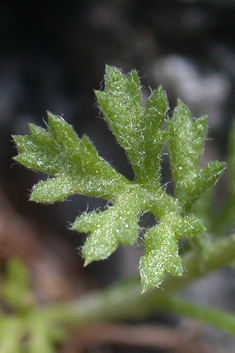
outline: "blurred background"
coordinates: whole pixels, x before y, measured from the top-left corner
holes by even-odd
[[[102,89],[105,64],[117,66],[127,73],[134,68],[138,70],[142,81],[144,98],[150,94],[149,86],[154,89],[161,83],[168,93],[171,109],[175,106],[177,97],[181,98],[190,108],[194,116],[209,114],[209,140],[205,160],[226,158],[226,142],[232,119],[235,113],[235,0],[142,0],[38,1],[10,1],[0,2],[0,263],[3,269],[10,257],[19,257],[30,268],[34,290],[38,301],[43,303],[75,297],[92,289],[108,284],[121,277],[126,276],[138,270],[140,249],[120,249],[108,260],[100,262],[83,269],[80,249],[85,237],[69,230],[68,225],[83,211],[105,206],[105,201],[79,196],[75,196],[67,202],[44,206],[28,202],[30,189],[43,175],[34,173],[15,163],[12,159],[16,152],[11,135],[28,134],[28,123],[35,123],[45,127],[46,110],[62,116],[73,125],[80,137],[85,133],[90,137],[102,156],[128,178],[133,178],[133,173],[122,150],[116,143],[97,109],[93,89]],[[120,352],[117,348],[105,345],[99,352]],[[136,349],[131,352],[140,352]]]

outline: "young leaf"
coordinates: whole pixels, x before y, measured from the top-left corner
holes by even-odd
[[[145,237],[145,253],[140,262],[140,271],[142,286],[142,292],[152,288],[160,285],[166,273],[170,273],[173,275],[179,276],[182,275],[183,271],[181,260],[178,254],[178,248],[177,243],[172,230],[167,223],[162,222],[161,224],[156,227],[151,228],[147,233]]]
[[[162,130],[168,108],[168,103],[166,94],[161,87],[152,92],[147,102],[146,107],[143,106],[141,94],[141,89],[137,71],[133,70],[130,74],[126,76],[119,70],[107,65],[105,79],[105,90],[95,92],[101,110],[117,140],[125,150],[128,158],[135,172],[138,182],[150,185],[156,189],[160,186],[159,180],[160,176],[160,164],[163,146],[167,137],[167,132]]]
[[[76,219],[76,220],[72,227],[79,232],[91,233],[87,239],[83,248],[83,254],[85,258],[85,265],[86,265],[95,260],[99,260],[107,258],[117,247],[121,243],[125,245],[133,245],[137,239],[139,228],[138,223],[139,213],[143,210],[143,205],[140,198],[136,197],[136,193],[125,194],[127,193],[121,195],[115,204],[102,212],[94,212],[90,214],[84,214]]]
[[[159,225],[151,228],[145,235],[145,252],[140,262],[140,272],[142,283],[142,290],[143,292],[149,289],[160,285],[166,273],[179,276],[183,274],[183,270],[181,260],[178,251],[178,239],[183,236],[189,238],[201,233],[205,229],[200,220],[194,217],[187,217],[184,219],[178,215],[173,213],[168,213],[162,220]]]
[[[175,185],[175,196],[179,201],[183,210],[189,212],[193,204],[202,194],[204,192],[213,186],[218,180],[226,166],[226,164],[222,162],[211,162],[203,169],[199,170],[199,164],[203,151],[207,127],[207,118],[206,116],[196,120],[192,116],[188,108],[182,101],[178,100],[178,104],[174,111],[172,120],[168,121],[169,140],[168,143],[173,177]]]
[[[193,119],[188,108],[180,100],[174,112],[172,120],[167,120],[168,102],[166,94],[161,87],[152,92],[145,105],[142,100],[140,82],[136,69],[126,76],[119,69],[106,66],[105,89],[96,93],[100,109],[117,140],[124,149],[135,173],[135,181],[130,181],[120,174],[100,157],[91,141],[85,136],[79,139],[73,128],[58,116],[48,113],[48,130],[30,125],[31,136],[14,136],[20,154],[15,159],[29,168],[50,174],[51,178],[40,182],[33,188],[31,200],[39,202],[52,202],[63,199],[75,193],[101,197],[108,200],[113,204],[104,211],[95,211],[89,214],[84,214],[76,219],[72,229],[89,234],[83,249],[85,264],[108,257],[120,244],[131,245],[137,240],[139,215],[145,212],[152,212],[159,223],[147,230],[144,241],[145,251],[141,260],[140,269],[143,291],[155,286],[159,286],[166,273],[181,275],[183,270],[178,250],[178,241],[181,237],[192,238],[200,235],[204,228],[200,220],[192,215],[192,206],[202,193],[215,184],[225,167],[224,163],[212,162],[202,169],[198,169],[205,141],[207,118]],[[173,178],[175,183],[175,197],[171,197],[161,185],[161,162],[164,144],[168,138]]]
[[[76,193],[95,196],[100,196],[104,198],[111,199],[119,194],[119,190],[122,190],[124,185],[130,183],[127,179],[118,173],[99,156],[94,146],[86,135],[79,139],[74,130],[70,125],[65,122],[63,118],[48,113],[48,131],[34,125],[30,125],[31,136],[13,136],[20,154],[14,159],[29,168],[43,172],[55,178],[42,181],[34,187],[31,197],[32,201],[47,203],[58,201]]]

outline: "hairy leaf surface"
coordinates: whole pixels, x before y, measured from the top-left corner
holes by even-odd
[[[135,173],[135,178],[132,182],[128,180],[100,157],[95,147],[86,135],[79,139],[73,128],[60,117],[48,113],[48,128],[44,129],[31,124],[29,136],[14,136],[19,153],[15,160],[29,168],[49,174],[49,178],[33,187],[31,201],[48,203],[62,200],[73,194],[81,194],[104,198],[110,202],[104,211],[98,210],[78,216],[71,229],[89,234],[82,250],[86,265],[93,261],[107,258],[120,244],[133,245],[138,237],[140,215],[146,212],[152,212],[158,222],[146,230],[143,241],[145,249],[140,265],[140,269],[143,291],[160,285],[166,273],[174,275],[182,275],[183,270],[178,250],[178,240],[183,237],[188,238],[198,237],[204,230],[203,224],[192,212],[194,203],[202,194],[216,183],[225,167],[223,162],[211,162],[200,170],[199,165],[203,151],[207,129],[207,118],[194,119],[186,105],[180,99],[171,120],[167,115],[169,107],[166,94],[161,86],[151,93],[145,104],[143,101],[139,77],[136,69],[126,75],[116,68],[107,66],[106,70],[104,91],[95,91],[100,109],[118,142],[124,149]],[[163,157],[163,148],[168,143],[175,192],[174,197],[167,194],[165,188],[161,184],[161,161]]]

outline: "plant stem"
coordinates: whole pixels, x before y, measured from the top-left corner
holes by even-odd
[[[141,285],[138,277],[122,281],[105,289],[98,290],[75,300],[66,303],[54,304],[38,310],[37,314],[48,320],[55,320],[60,323],[70,325],[77,326],[97,321],[140,318],[152,314],[157,309],[164,305],[164,299],[174,291],[182,288],[195,280],[207,275],[209,273],[228,264],[235,259],[235,234],[218,242],[205,251],[205,256],[200,257],[198,251],[193,251],[185,255],[183,259],[183,263],[185,270],[184,276],[180,277],[167,276],[163,285],[163,289],[150,290],[141,295]],[[206,322],[213,324],[213,319]],[[233,333],[235,332],[228,329],[226,330]],[[225,325],[229,326],[228,321]],[[203,313],[200,318],[203,319]],[[223,325],[219,326],[224,329]]]
[[[226,234],[226,232],[234,226],[234,215],[235,195],[233,189],[225,201],[222,209],[219,213],[213,220],[211,223],[211,229],[213,233],[213,234],[218,235],[216,236]]]
[[[174,313],[185,316],[202,321],[202,322],[213,326],[233,335],[235,335],[235,315],[229,313],[223,310],[218,309],[205,306],[206,305],[197,304],[190,302],[176,296],[165,296],[162,300],[160,307],[172,313]]]

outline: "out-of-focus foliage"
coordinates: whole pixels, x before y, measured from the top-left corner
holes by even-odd
[[[65,331],[52,321],[49,322],[39,315],[35,315],[35,304],[32,295],[30,276],[30,274],[25,264],[18,259],[13,258],[8,263],[5,278],[1,286],[1,297],[11,314],[2,310],[0,314],[0,351],[3,353],[13,353],[11,352],[21,353],[25,352],[30,353],[40,353],[38,352],[52,353],[56,353],[55,343],[62,342],[65,337]]]

